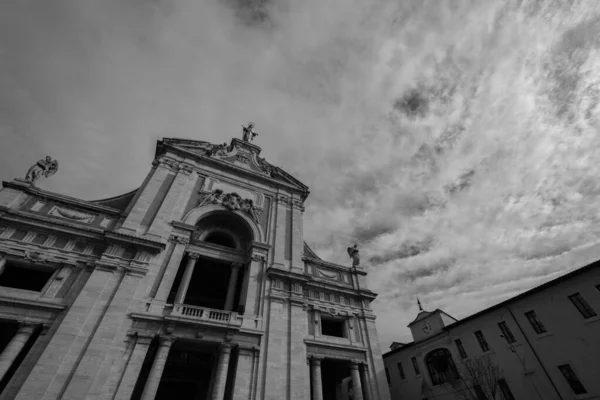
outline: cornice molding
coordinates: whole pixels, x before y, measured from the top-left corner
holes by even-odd
[[[163,250],[166,246],[166,243],[158,242],[147,239],[115,232],[105,231],[104,233],[108,243],[110,244],[114,243],[119,244],[125,243],[126,244],[132,244],[142,249],[150,251],[158,252]]]
[[[0,303],[7,303],[13,306],[24,306],[29,308],[42,309],[49,309],[53,311],[61,311],[67,308],[67,304],[33,299],[26,299],[17,297],[13,297],[5,296],[0,295]]]
[[[2,183],[4,187],[7,187],[20,190],[26,193],[43,198],[55,201],[60,202],[94,211],[117,215],[121,214],[120,210],[109,207],[99,205],[83,200],[51,192],[45,191],[29,184],[23,183],[16,181],[9,182],[3,181]]]

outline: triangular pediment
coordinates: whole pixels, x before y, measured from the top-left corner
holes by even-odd
[[[308,187],[293,177],[282,169],[267,162],[264,158],[260,157],[261,148],[249,142],[234,138],[228,146],[227,143],[219,144],[213,144],[205,141],[171,138],[164,138],[159,144],[157,151],[157,156],[164,145],[183,150],[201,157],[222,161],[235,166],[241,169],[253,172],[286,184],[291,185],[304,192],[308,192]]]

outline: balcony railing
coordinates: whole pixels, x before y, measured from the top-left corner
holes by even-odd
[[[241,326],[243,318],[235,312],[227,311],[182,304],[175,304],[171,313],[171,316],[181,317],[198,321],[204,321],[228,325]]]

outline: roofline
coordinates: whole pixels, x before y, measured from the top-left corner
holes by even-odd
[[[163,154],[167,147],[171,150],[196,157],[200,160],[215,164],[225,168],[231,169],[237,173],[245,174],[270,183],[274,183],[278,186],[282,186],[287,188],[294,192],[300,193],[302,201],[304,202],[310,193],[308,186],[305,185],[279,167],[272,165],[284,177],[293,181],[302,187],[294,186],[294,183],[280,181],[272,178],[234,165],[217,159],[204,156],[193,152],[193,151],[180,147],[173,143],[166,143],[162,140],[173,138],[165,138],[161,140],[157,140],[157,144],[155,150],[155,158],[156,158]],[[188,139],[180,139],[183,140],[190,140]]]
[[[99,202],[103,202],[110,201],[123,198],[133,194],[139,190],[140,189],[139,187],[135,189],[123,194],[107,198],[102,199],[92,200],[89,202],[95,203]]]
[[[512,303],[520,300],[528,296],[532,295],[559,284],[567,280],[590,271],[600,266],[600,259],[591,263],[567,273],[561,276],[533,288],[513,297],[494,305],[468,316],[442,328],[442,329],[438,334],[443,333],[460,325],[476,318],[482,315],[504,307]],[[417,343],[414,341],[394,350],[391,350],[381,356],[384,358],[398,352],[402,349],[404,349]],[[427,338],[430,339],[437,336],[437,335]]]

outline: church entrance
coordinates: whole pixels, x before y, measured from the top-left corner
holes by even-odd
[[[159,386],[155,400],[172,400],[176,398],[178,400],[206,400],[210,398],[211,387],[211,383],[218,359],[218,348],[216,344],[204,344],[196,342],[177,340],[173,345],[169,353]]]
[[[321,364],[321,369],[323,393],[323,400],[348,400],[352,398],[348,396],[348,388],[352,387],[348,384],[350,380],[350,370],[348,361],[329,359],[324,359]]]

